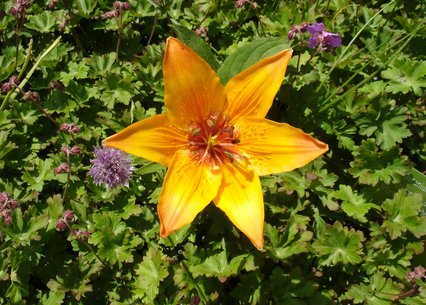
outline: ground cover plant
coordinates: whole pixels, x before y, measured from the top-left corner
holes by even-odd
[[[424,250],[426,233],[425,132],[426,48],[425,3],[421,1],[349,1],[345,0],[303,1],[200,0],[104,1],[100,0],[54,1],[5,0],[0,3],[0,216],[0,304],[394,304],[426,304],[426,254]],[[288,48],[294,49],[283,81],[267,115],[270,120],[287,123],[328,145],[328,151],[303,167],[260,177],[265,208],[264,244],[255,244],[212,202],[189,224],[162,238],[157,206],[167,171],[163,165],[119,151],[102,148],[103,140],[137,122],[164,112],[163,58],[168,37],[175,37],[207,62],[225,85],[241,71]]]

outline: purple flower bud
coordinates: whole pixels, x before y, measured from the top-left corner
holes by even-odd
[[[61,148],[61,152],[65,154],[66,155],[68,155],[70,152],[70,147],[68,146],[64,146]]]
[[[294,39],[297,35],[297,32],[293,29],[291,29],[288,33],[288,39],[290,40]]]
[[[207,28],[205,26],[201,26],[199,30],[198,28],[195,32],[196,35],[199,36],[206,35],[207,33]]]
[[[201,301],[201,298],[197,295],[196,295],[192,297],[191,300],[191,305],[199,305]]]
[[[10,81],[11,85],[16,86],[18,86],[20,82],[17,76],[16,75],[12,75],[9,79],[9,83]]]
[[[23,98],[26,101],[35,101],[40,99],[38,98],[40,98],[38,93],[37,92],[33,92],[29,91],[27,92],[25,92]]]
[[[64,30],[68,23],[68,21],[65,17],[60,24],[58,26],[59,31],[63,32],[62,31]]]
[[[68,222],[74,220],[75,216],[74,212],[70,210],[65,210],[67,211],[64,211],[63,215],[63,219]]]
[[[8,201],[8,205],[11,210],[15,210],[19,205],[19,204],[18,200],[14,199],[12,199]]]
[[[129,2],[115,1],[113,4],[113,6],[117,11],[122,10],[129,10],[130,8],[130,4]]]
[[[60,126],[60,130],[63,131],[68,131],[69,129],[70,124],[64,123]]]
[[[415,268],[414,267],[414,271],[416,275],[419,279],[424,278],[426,278],[426,270],[423,266],[419,266]]]
[[[18,16],[18,12],[19,8],[15,6],[12,6],[10,10],[10,15],[15,16],[13,17],[17,17]]]
[[[54,169],[54,172],[56,175],[61,173],[64,172],[68,173],[70,170],[69,165],[65,163],[61,163],[58,167]]]
[[[3,83],[2,86],[2,91],[6,93],[9,92],[12,88],[12,84],[11,86],[10,82],[5,82],[7,83]]]
[[[69,131],[67,132],[75,134],[77,133],[81,130],[80,129],[77,125],[73,124],[64,123],[60,126],[60,130],[63,131]]]
[[[48,8],[52,10],[53,9],[55,8],[57,4],[57,0],[50,0],[47,6],[48,6]]]
[[[132,161],[128,155],[122,151],[108,147],[102,147],[97,146],[94,150],[95,156],[96,158],[91,160],[92,166],[88,173],[88,175],[92,176],[96,185],[105,184],[106,186],[111,188],[120,185],[128,186],[128,181],[135,168],[131,165]]]
[[[55,228],[58,231],[63,231],[67,228],[67,224],[63,219],[59,219],[56,223]]]
[[[77,230],[73,233],[75,234],[77,238],[88,239],[90,236],[90,232],[87,230]]]
[[[31,6],[31,2],[28,0],[18,0],[16,1],[17,5],[19,3],[22,7],[26,9],[30,7]]]
[[[119,12],[114,10],[115,11],[110,11],[106,12],[100,16],[104,19],[111,19],[117,17],[119,14]]]
[[[251,1],[247,0],[237,0],[235,3],[235,8],[240,8],[242,7],[247,3]]]
[[[0,204],[3,204],[7,202],[9,198],[9,194],[6,192],[1,192],[0,195]]]
[[[129,2],[124,2],[122,7],[123,7],[124,10],[129,10],[130,8],[131,7]]]
[[[76,145],[74,146],[70,149],[70,153],[73,155],[78,155],[80,152],[81,151],[79,146]]]

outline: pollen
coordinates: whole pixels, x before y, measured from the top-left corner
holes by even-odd
[[[192,152],[193,158],[201,163],[205,163],[214,167],[222,166],[226,162],[233,162],[234,158],[239,155],[237,149],[240,142],[239,138],[240,134],[234,125],[230,124],[230,118],[226,117],[214,115],[210,115],[207,119],[191,123],[189,128],[188,139],[187,137],[188,149]]]

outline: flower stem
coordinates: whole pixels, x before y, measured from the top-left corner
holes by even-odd
[[[37,60],[32,68],[27,74],[17,87],[18,91],[22,90],[22,89],[28,81],[29,79],[38,67],[44,58],[59,44],[61,37],[58,37],[41,56]],[[0,107],[0,112],[4,109],[7,104],[7,102],[11,99],[13,100],[16,96],[16,90],[12,89],[13,90],[9,91],[2,103]],[[24,62],[25,67],[28,62],[27,58],[25,64]],[[30,53],[28,53],[27,56],[28,58]]]

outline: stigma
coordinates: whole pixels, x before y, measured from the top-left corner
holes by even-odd
[[[192,153],[193,158],[201,163],[204,163],[213,167],[213,168],[222,166],[226,162],[233,162],[234,158],[238,156],[238,152],[237,147],[240,142],[240,133],[230,122],[229,117],[224,117],[220,115],[209,115],[209,117],[203,120],[192,122],[189,127],[188,137],[187,140],[188,148]]]

